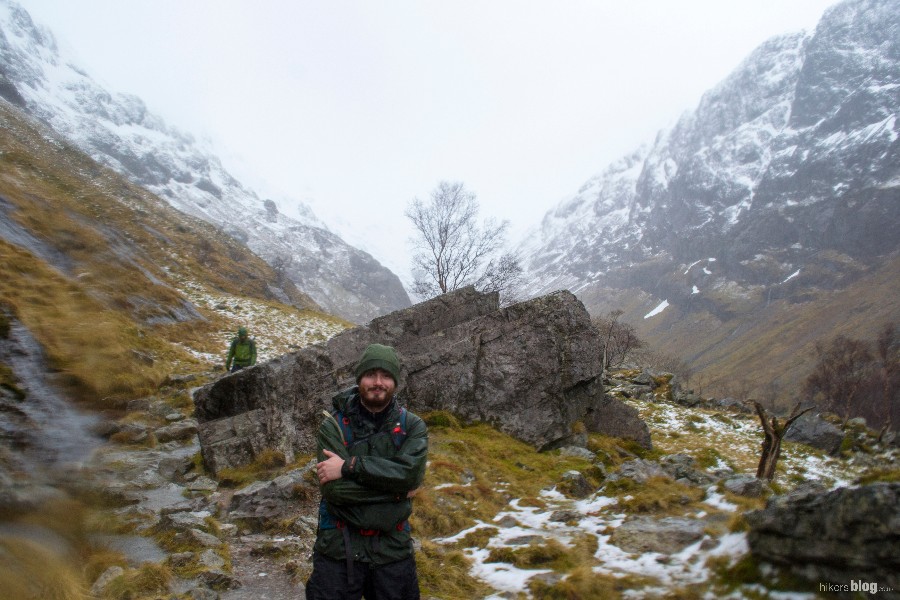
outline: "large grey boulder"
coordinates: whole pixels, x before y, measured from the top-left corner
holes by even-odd
[[[836,454],[840,450],[844,437],[844,432],[839,428],[816,414],[807,413],[794,422],[784,438],[789,441],[803,443],[822,450],[830,454]]]
[[[877,483],[852,489],[840,488],[827,493],[809,490],[770,499],[765,509],[748,513],[745,518],[750,526],[748,541],[752,553],[762,560],[787,566],[811,581],[847,582],[853,580],[877,581],[882,586],[900,589],[900,503],[900,483]]]
[[[646,449],[652,449],[652,443],[649,429],[645,422],[640,418],[637,409],[608,395],[606,395],[592,404],[585,417],[585,425],[591,431],[610,436],[633,440]]]
[[[647,429],[637,415],[604,398],[601,374],[599,337],[582,303],[569,292],[562,291],[500,309],[497,294],[482,294],[468,287],[371,321],[367,326],[346,330],[328,341],[234,373],[195,391],[194,398],[201,447],[207,465],[213,472],[252,461],[263,449],[277,449],[290,461],[298,454],[314,452],[314,434],[333,393],[354,383],[353,368],[365,346],[376,342],[395,346],[402,362],[400,396],[413,413],[445,409],[465,421],[483,421],[542,450],[571,444],[579,421],[594,425],[622,418],[637,421],[621,431]]]

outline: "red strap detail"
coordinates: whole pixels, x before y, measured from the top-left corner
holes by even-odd
[[[380,534],[380,530],[374,529],[360,529],[358,533],[362,536],[370,537],[372,536],[376,536]]]

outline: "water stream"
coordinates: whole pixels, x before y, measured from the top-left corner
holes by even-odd
[[[49,478],[52,482],[59,475],[81,467],[104,441],[92,432],[92,428],[100,421],[98,416],[78,409],[55,387],[49,378],[47,361],[39,344],[26,328],[13,320],[8,338],[0,343],[0,363],[10,367],[18,380],[18,385],[25,393],[25,397],[0,413],[4,430],[17,432],[18,457],[29,476],[40,479]]]
[[[20,398],[8,393],[0,399],[0,449],[7,460],[7,469],[0,465],[0,482],[5,487],[3,499],[16,509],[37,508],[43,500],[66,496],[64,490],[73,482],[82,483],[91,476],[90,463],[96,453],[106,442],[93,432],[102,417],[77,408],[54,384],[46,358],[39,343],[21,323],[12,320],[8,337],[0,340],[0,363],[10,368],[15,376],[17,386],[25,395]],[[162,560],[166,555],[151,539],[133,535],[96,535],[93,540],[126,555],[132,564]],[[58,555],[63,555],[70,551],[67,541],[54,532],[40,525],[0,521],[0,535],[25,538],[37,543]],[[179,491],[164,490],[157,494],[148,493],[148,503],[154,506],[172,500]]]

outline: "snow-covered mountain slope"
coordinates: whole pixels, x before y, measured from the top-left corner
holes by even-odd
[[[410,301],[398,277],[366,253],[344,242],[311,214],[300,222],[279,213],[274,201],[262,199],[227,172],[213,152],[190,135],[167,125],[134,96],[109,92],[61,54],[51,31],[34,23],[26,10],[11,0],[0,0],[0,97],[36,115],[97,160],[157,194],[179,210],[215,224],[257,253],[328,311],[355,322],[365,322],[374,317],[410,305]]]
[[[532,296],[561,287],[572,289],[596,312],[622,307],[633,322],[640,322],[647,334],[668,315],[710,314],[714,327],[780,299],[799,306],[817,292],[841,290],[897,258],[900,240],[900,4],[897,0],[847,0],[827,10],[814,32],[783,35],[763,43],[671,129],[660,133],[652,143],[606,168],[573,196],[548,213],[520,247]],[[695,340],[686,359],[700,356],[706,348]],[[666,302],[667,310],[652,311]],[[888,309],[897,318],[897,306]]]
[[[897,116],[900,103],[900,4],[894,0],[851,0],[829,9],[814,34],[793,34],[771,39],[754,51],[726,80],[705,95],[696,110],[684,116],[672,131],[662,132],[649,150],[638,151],[612,165],[590,181],[574,196],[549,213],[522,248],[535,282],[531,292],[584,285],[638,261],[664,256],[677,268],[715,254],[731,279],[756,281],[751,264],[762,251],[776,254],[780,264],[769,280],[782,280],[818,251],[829,247],[856,257],[886,254],[898,248],[900,213],[900,123]]]

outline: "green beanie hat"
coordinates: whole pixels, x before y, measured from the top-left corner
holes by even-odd
[[[373,369],[382,369],[388,372],[392,377],[396,383],[399,383],[400,363],[394,349],[391,347],[379,344],[370,344],[363,353],[355,369],[356,380],[358,384],[363,374]]]
[[[238,336],[247,336],[248,332],[247,328],[245,327],[240,327],[238,330]]]

